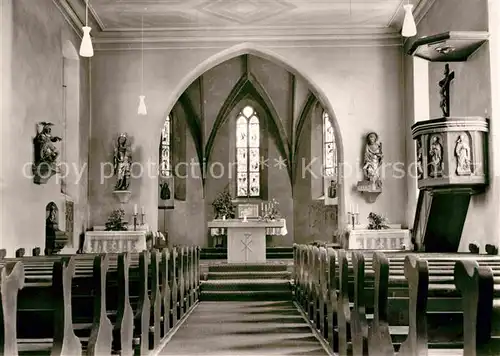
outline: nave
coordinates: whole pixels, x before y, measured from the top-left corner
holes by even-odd
[[[33,256],[1,259],[2,317],[0,347],[4,355],[314,355],[465,355],[498,355],[500,348],[500,259],[497,255],[468,253],[419,253],[385,250],[343,250],[326,246],[294,245],[293,261],[275,261],[264,264],[231,265],[220,261],[200,262],[199,247],[185,247],[146,251],[139,254],[87,254],[68,256]],[[220,285],[215,294],[209,285]]]

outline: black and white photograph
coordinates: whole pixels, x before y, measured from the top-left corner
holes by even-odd
[[[0,109],[0,356],[500,356],[500,118],[500,24],[500,0],[0,0]]]

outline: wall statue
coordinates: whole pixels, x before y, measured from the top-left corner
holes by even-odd
[[[455,153],[457,167],[456,172],[457,175],[471,175],[471,157],[470,146],[468,142],[469,140],[466,134],[460,134],[456,140]]]
[[[49,255],[56,254],[67,244],[68,240],[68,235],[63,231],[59,230],[58,217],[58,210],[57,206],[54,202],[50,202],[46,207],[46,220],[45,224],[46,228],[45,239],[45,255]]]
[[[441,177],[443,173],[443,147],[440,141],[440,136],[433,136],[431,139],[429,149],[429,177]]]
[[[114,172],[117,177],[117,181],[115,185],[115,190],[120,191],[127,191],[129,187],[130,183],[131,168],[132,160],[131,149],[128,143],[128,137],[126,133],[122,133],[118,138],[114,151]]]
[[[51,135],[51,127],[53,124],[49,122],[40,122],[37,126],[37,133],[33,141],[34,147],[34,163],[33,167],[34,181],[37,184],[45,184],[57,171],[57,159],[59,155],[59,151],[53,143],[63,140],[59,137]]]
[[[418,179],[422,179],[423,177],[423,150],[421,138],[419,138],[416,140],[417,148],[417,154],[416,152],[417,158],[416,167],[417,171],[417,175]]]
[[[383,185],[380,178],[380,167],[382,163],[383,156],[382,147],[382,143],[378,141],[378,135],[374,132],[372,132],[367,135],[364,156],[364,166],[363,164],[364,179],[374,184],[379,188]]]

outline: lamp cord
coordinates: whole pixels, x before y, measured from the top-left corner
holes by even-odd
[[[89,0],[86,0],[86,26],[88,26],[88,7],[89,9],[88,2]]]
[[[141,95],[143,95],[143,91],[144,71],[144,51],[143,53],[144,45],[144,30],[143,19],[143,15],[141,15]]]

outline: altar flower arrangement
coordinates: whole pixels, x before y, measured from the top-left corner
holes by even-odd
[[[228,186],[223,190],[225,191],[220,192],[212,204],[214,208],[215,214],[215,218],[218,219],[225,217],[228,218],[235,218],[236,214],[236,208],[232,201],[232,198],[229,192]]]
[[[370,230],[376,230],[389,229],[389,227],[387,224],[387,219],[384,217],[378,214],[371,212],[370,212],[368,216],[369,223],[367,228]]]
[[[112,211],[112,212],[108,219],[108,220],[105,224],[105,230],[108,231],[126,231],[128,230],[127,226],[127,222],[123,220],[125,216],[125,211],[122,209],[116,209]]]
[[[270,202],[265,204],[264,207],[263,211],[264,211],[263,219],[268,221],[271,220],[281,219],[281,215],[278,208],[279,204],[279,203],[274,197]]]

